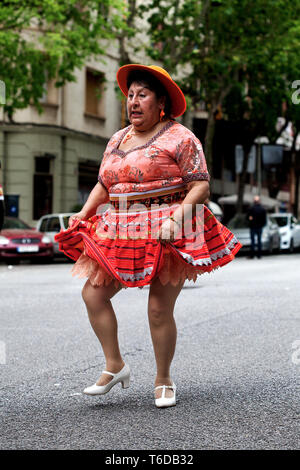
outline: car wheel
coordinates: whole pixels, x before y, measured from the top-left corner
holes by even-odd
[[[20,259],[10,258],[6,259],[5,258],[5,263],[8,265],[19,265],[20,263]]]
[[[266,251],[268,255],[271,255],[273,252],[273,241],[271,238],[269,241],[268,247]]]
[[[294,251],[294,243],[293,239],[291,239],[289,249],[289,253],[293,253]]]
[[[35,258],[31,260],[31,263],[34,264],[49,264],[53,262],[53,257],[38,257],[40,258]]]

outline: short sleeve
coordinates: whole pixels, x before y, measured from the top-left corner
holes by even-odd
[[[191,181],[203,180],[210,181],[210,176],[208,172],[205,158],[201,143],[195,136],[188,136],[181,141],[176,147],[175,159],[180,169],[181,174],[183,182],[187,183]]]
[[[123,135],[125,131],[126,132],[129,127],[129,125],[126,129],[122,129],[118,131],[112,136],[108,142],[104,152],[103,155],[100,165],[98,175],[98,182],[108,191],[107,180],[105,185],[103,178],[105,180],[103,172],[103,165],[109,156],[110,156],[112,149],[114,149],[119,142]]]
[[[109,141],[107,145],[103,154],[99,168],[98,177],[98,181],[107,191],[108,189],[103,180],[103,165],[105,161],[108,157],[110,153],[111,147],[113,146],[114,140],[113,141],[114,135]]]
[[[99,183],[107,190],[106,186],[105,185],[101,176],[101,168],[102,164],[105,154],[105,152],[102,160],[100,164],[98,175],[98,179],[97,177]]]
[[[101,177],[100,173],[100,169],[99,168],[98,181],[105,189],[107,189]]]

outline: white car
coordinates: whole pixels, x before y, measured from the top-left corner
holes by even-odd
[[[230,221],[226,223],[226,227],[231,230],[238,240],[242,243],[242,247],[240,253],[252,250],[251,249],[251,238],[250,234],[249,221],[246,214],[236,214]],[[262,246],[262,251],[270,254],[275,252],[278,253],[280,249],[280,235],[279,228],[276,222],[267,214],[267,222],[262,230],[261,242]]]
[[[54,236],[61,230],[66,230],[68,227],[68,221],[70,216],[75,213],[52,213],[54,214],[49,214],[41,217],[37,223],[37,230],[48,236],[53,244],[54,251],[54,255],[63,255],[59,250],[59,244],[54,240]]]
[[[217,219],[217,220],[221,221],[223,217],[223,212],[220,206],[214,202],[213,201],[209,201],[208,203],[208,207],[209,209],[214,215]]]
[[[294,217],[292,213],[274,213],[270,214],[270,218],[275,222],[276,222],[279,228],[281,240],[280,245],[281,250],[288,250],[291,252],[293,252],[295,248],[300,248],[300,222]]]

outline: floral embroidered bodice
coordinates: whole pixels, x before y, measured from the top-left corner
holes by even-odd
[[[119,145],[131,127],[130,126],[115,133],[107,144],[100,167],[98,180],[106,187],[109,193],[120,193],[141,192],[167,188],[171,186],[184,184],[194,180],[210,180],[201,143],[191,131],[176,121],[170,121],[153,137],[144,145],[133,148],[125,152],[119,149]]]

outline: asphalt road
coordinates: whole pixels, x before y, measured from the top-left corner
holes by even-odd
[[[153,398],[154,360],[146,313],[148,289],[127,289],[120,292],[112,301],[118,316],[121,350],[132,371],[131,387],[123,391],[118,383],[105,397],[90,397],[82,394],[83,388],[95,382],[104,364],[102,353],[90,326],[81,297],[81,290],[84,280],[73,279],[70,275],[71,264],[37,265],[22,264],[11,268],[0,264],[1,313],[0,318],[0,397],[0,449],[226,449],[299,449],[300,402],[299,397],[300,355],[295,348],[300,338],[300,254],[267,256],[260,260],[251,260],[241,257],[214,273],[202,275],[195,285],[187,282],[176,304],[175,314],[178,330],[177,347],[172,369],[173,377],[178,389],[178,406],[167,409],[156,409]]]

